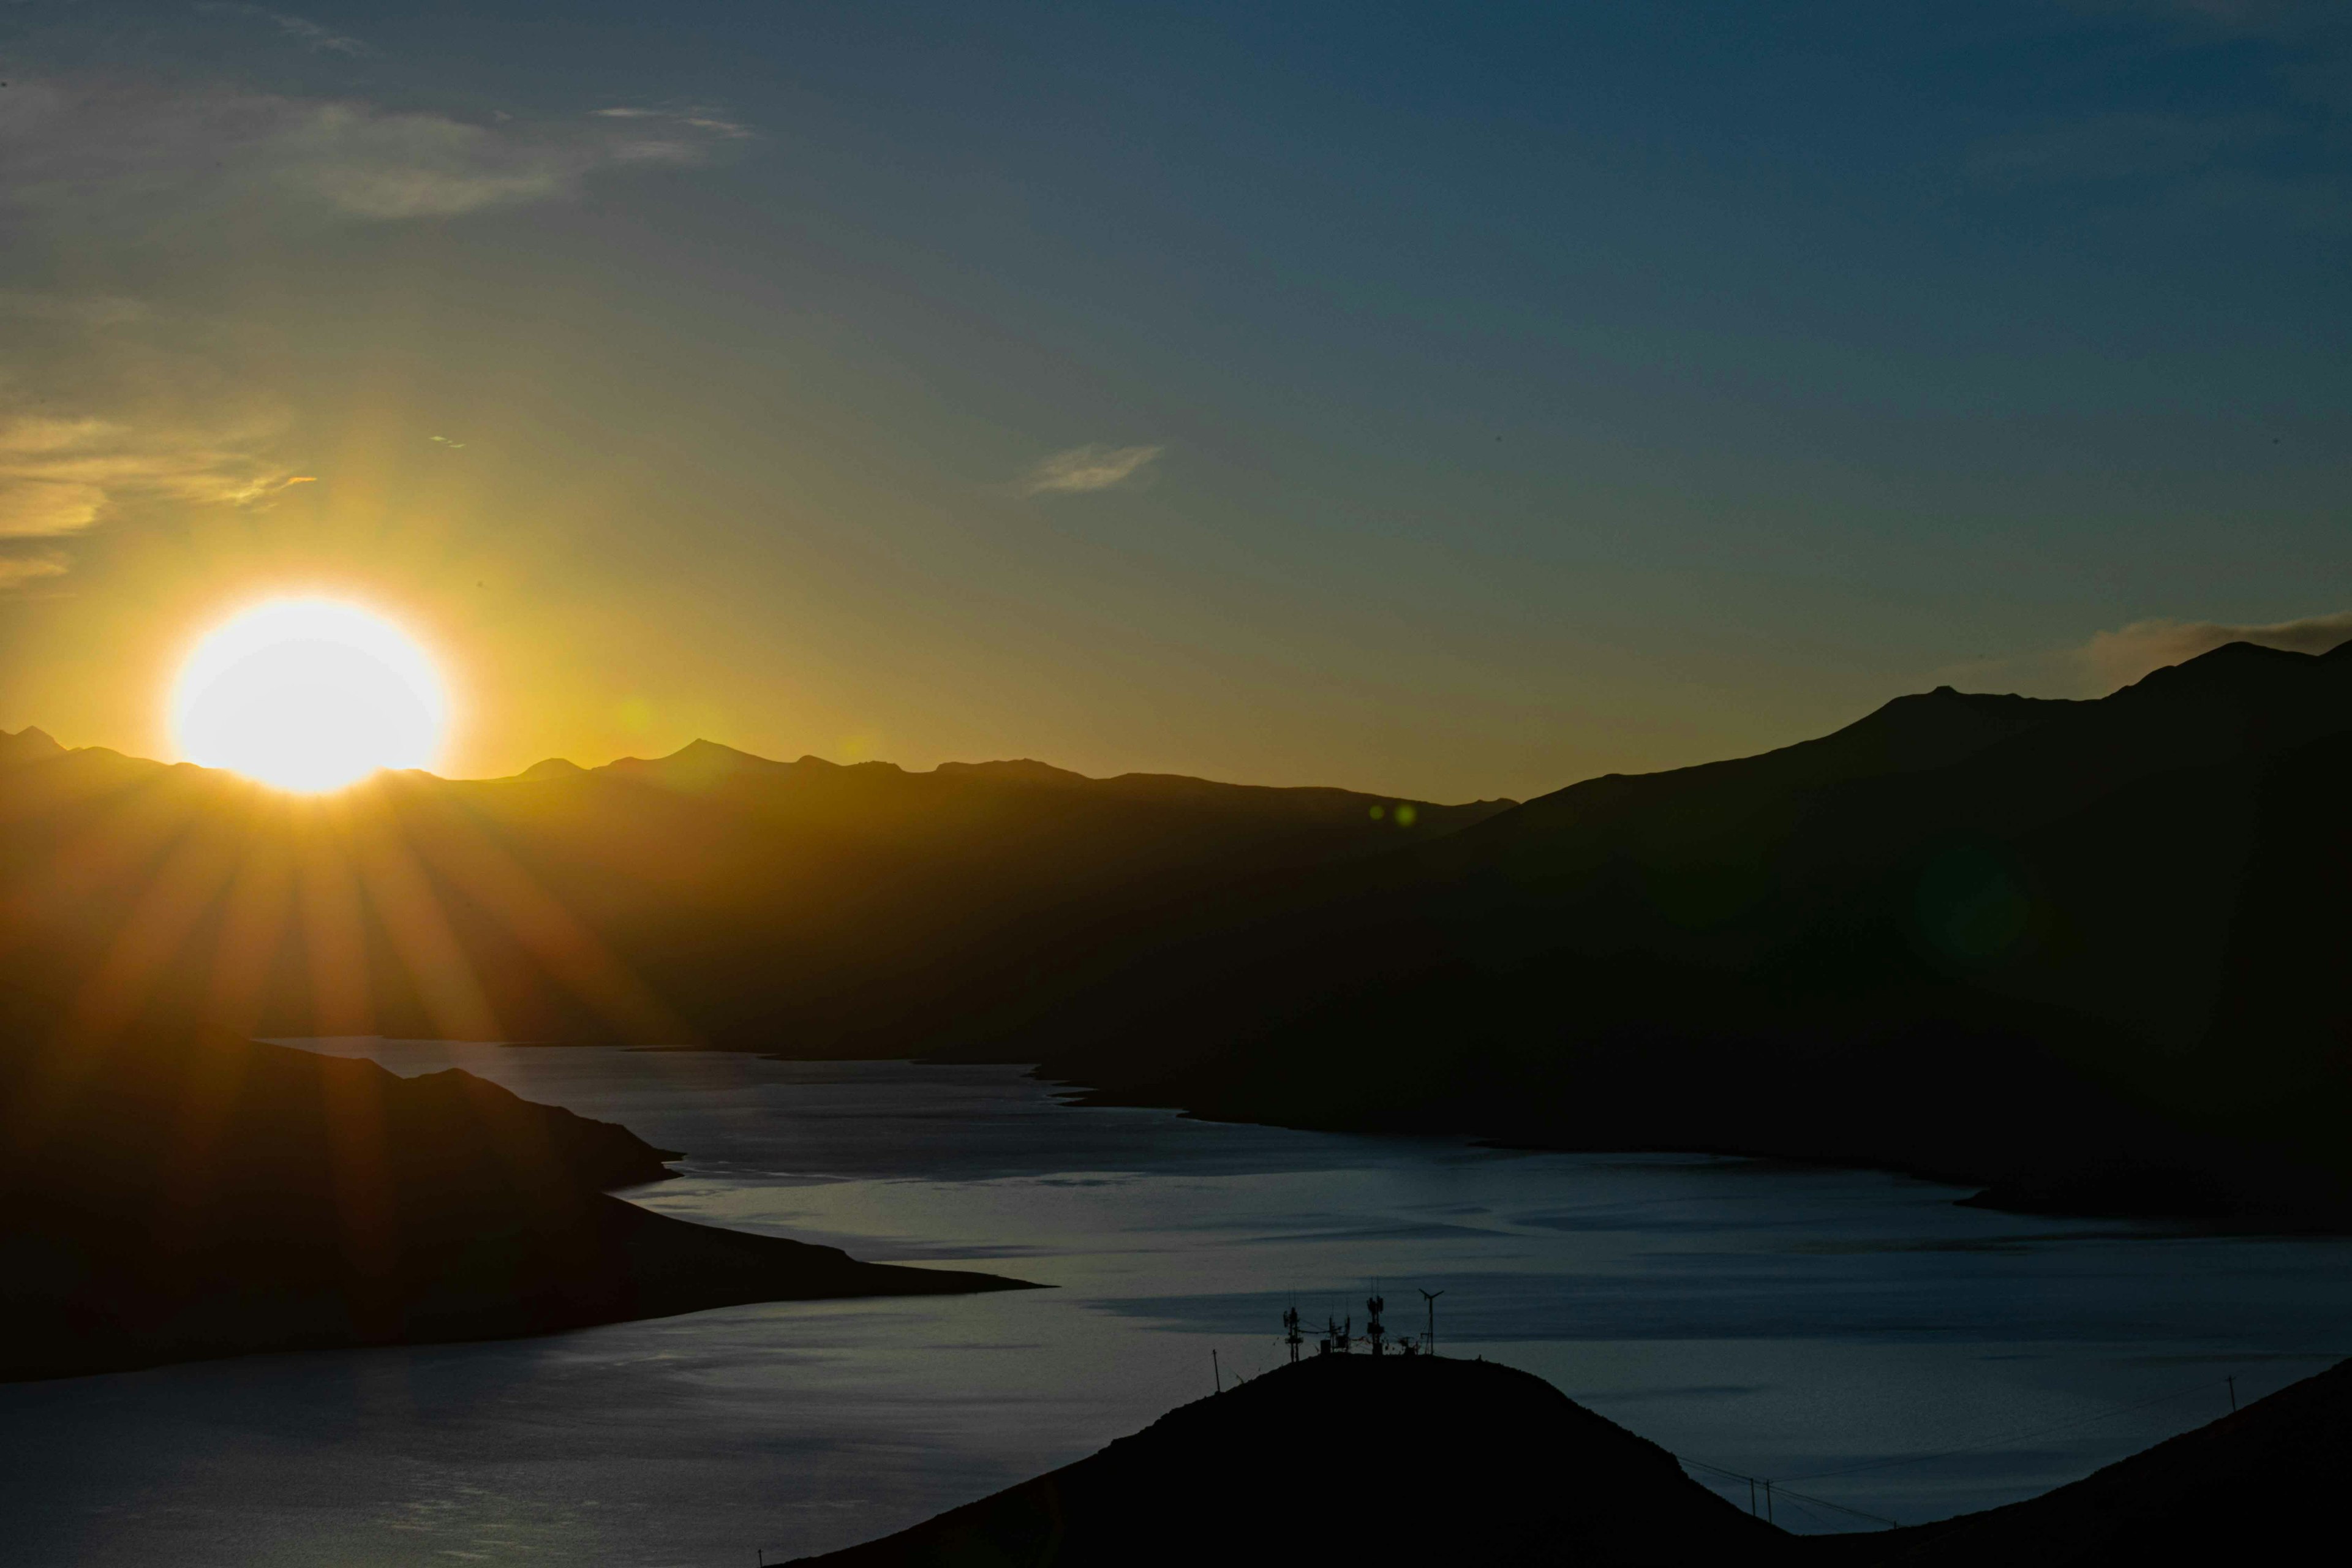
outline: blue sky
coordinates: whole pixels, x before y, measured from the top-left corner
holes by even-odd
[[[1511,794],[1781,744],[1935,682],[2084,695],[2237,629],[2305,647],[2352,633],[2347,517],[2352,18],[2341,5],[1600,6],[57,5],[7,11],[0,279],[23,349],[0,387],[0,482],[36,487],[0,556],[1,721],[150,752],[156,673],[225,602],[296,578],[379,599],[432,635],[469,690],[466,771],[668,748],[699,732],[769,753],[936,760],[1030,753],[1098,773],[1139,767],[1455,797]]]

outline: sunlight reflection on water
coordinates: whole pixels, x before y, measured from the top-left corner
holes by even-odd
[[[866,1258],[986,1268],[1059,1288],[982,1298],[756,1306],[496,1344],[269,1357],[0,1389],[0,1506],[26,1563],[397,1563],[573,1560],[605,1564],[732,1563],[822,1550],[882,1532],[1084,1454],[1210,1388],[1210,1348],[1244,1374],[1276,1364],[1278,1312],[1294,1296],[1311,1323],[1353,1312],[1377,1277],[1397,1331],[1423,1326],[1418,1288],[1441,1289],[1441,1348],[1517,1363],[1681,1455],[1758,1475],[1799,1477],[2052,1426],[2178,1388],[2183,1397],[2021,1443],[1804,1483],[1803,1490],[1910,1522],[2024,1496],[2221,1413],[2221,1373],[2253,1397],[2330,1361],[2352,1297],[2352,1246],[2335,1241],[2205,1238],[2151,1226],[2033,1219],[1955,1207],[1956,1190],[1885,1175],[1688,1156],[1569,1156],[1202,1123],[1155,1111],[1068,1107],[1014,1068],[769,1062],[741,1056],[320,1041],[410,1073],[454,1064],[690,1153],[679,1177],[628,1194],[662,1212],[840,1245]]]

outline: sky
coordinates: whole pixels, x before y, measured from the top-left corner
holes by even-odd
[[[187,649],[239,605],[286,592],[348,597],[404,625],[441,660],[458,718],[443,771],[471,775],[669,751],[700,735],[766,755],[904,763],[1030,755],[1097,775],[1138,769],[1448,799],[1537,795],[1597,773],[1680,765],[1801,740],[1928,685],[2089,696],[2237,635],[2315,650],[2352,633],[2352,6],[2083,0],[1947,6],[830,4],[14,4],[0,26],[0,727],[170,757],[164,696]]]

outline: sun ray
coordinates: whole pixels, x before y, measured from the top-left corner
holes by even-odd
[[[374,1033],[373,988],[367,946],[363,901],[346,847],[347,829],[331,804],[297,818],[297,896],[309,987],[310,1033],[320,1037]]]
[[[494,913],[556,980],[629,1038],[647,1042],[680,1042],[694,1039],[694,1034],[592,930],[547,890],[514,858],[457,809],[439,810],[434,833],[413,835],[436,871],[481,906]]]
[[[357,868],[369,901],[407,973],[420,1005],[441,1038],[487,1040],[503,1038],[501,1026],[472,966],[425,873],[380,797],[356,803],[351,817]]]

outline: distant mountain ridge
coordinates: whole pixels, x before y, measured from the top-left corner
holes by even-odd
[[[840,764],[808,753],[791,763],[770,759],[699,738],[665,756],[650,759],[625,757],[592,769],[562,758],[549,758],[513,776],[522,781],[547,782],[586,774],[609,774],[686,788],[705,788],[739,776],[815,778],[845,772],[1080,791],[1134,799],[1314,817],[1355,811],[1369,817],[1373,806],[1388,811],[1402,804],[1434,826],[1459,826],[1511,808],[1519,803],[1501,798],[1449,805],[1325,786],[1273,786],[1223,783],[1179,774],[1130,773],[1099,779],[1032,759],[940,763],[926,775],[881,760]]]
[[[2352,764],[2352,644],[2317,657],[2232,644],[2093,702],[1935,691],[1896,699],[1830,735],[1746,759],[1583,782],[1532,801],[1455,806],[1138,774],[1095,781],[1029,759],[937,768],[766,760],[709,742],[589,770],[551,761],[505,781],[390,774],[337,798],[293,803],[225,775],[16,739],[28,762],[0,768],[0,978],[35,989],[89,984],[121,951],[142,954],[135,1009],[264,1032],[693,1043],[803,1057],[914,1055],[1027,1061],[1104,1098],[1300,1125],[1461,1132],[1525,1143],[1730,1151],[1887,1165],[1994,1189],[1996,1202],[2082,1211],[2201,1213],[2273,1224],[2352,1224],[2352,999],[2336,977],[2352,942],[2352,831],[2339,800]],[[256,943],[225,984],[220,957]]]
[[[1434,837],[1508,807],[1507,801],[1449,806],[1330,789],[1276,789],[1142,773],[1099,781],[1031,761],[971,763],[911,773],[887,763],[776,762],[702,740],[659,759],[624,759],[592,770],[551,758],[509,779],[466,781],[396,773],[317,800],[284,797],[227,773],[144,762],[97,748],[68,752],[30,730],[0,744],[0,978],[53,990],[95,972],[174,866],[184,902],[138,987],[145,1010],[275,1035],[369,1032],[551,1040],[624,1040],[866,1053],[961,1028],[1063,982],[1051,955],[1084,948],[1089,928],[1159,910],[1224,888]],[[215,974],[220,942],[267,927],[249,979],[226,1005]],[[239,898],[272,903],[237,923]]]

